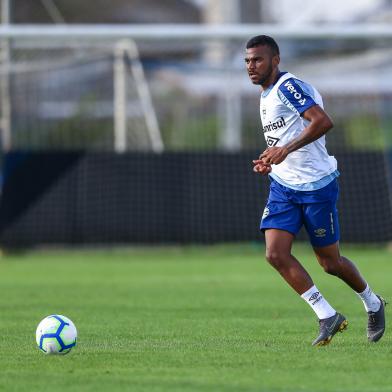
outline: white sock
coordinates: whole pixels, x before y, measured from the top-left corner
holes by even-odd
[[[357,294],[361,299],[363,302],[366,312],[376,312],[380,309],[381,303],[379,299],[373,292],[369,286],[367,285],[365,289],[362,293],[357,293]]]
[[[319,291],[315,285],[308,290],[300,296],[311,306],[314,311],[319,319],[325,319],[333,316],[337,313],[324,298]]]

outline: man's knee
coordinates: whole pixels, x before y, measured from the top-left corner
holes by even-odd
[[[340,258],[327,257],[323,257],[319,261],[325,272],[331,275],[338,276],[339,276],[340,272],[340,265],[341,261]]]
[[[289,255],[284,252],[280,250],[274,249],[267,249],[266,252],[266,259],[271,265],[277,269],[278,269],[282,268],[285,264],[287,260]]]

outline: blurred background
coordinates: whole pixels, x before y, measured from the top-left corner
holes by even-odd
[[[1,66],[0,70],[1,118],[1,174],[0,241],[3,247],[17,248],[44,245],[207,243],[263,240],[258,228],[268,190],[268,180],[253,174],[251,161],[265,148],[258,109],[259,89],[248,80],[243,61],[246,41],[254,35],[265,34],[275,37],[281,49],[281,68],[314,85],[323,96],[325,108],[336,126],[327,136],[328,151],[337,157],[341,174],[340,211],[343,241],[364,243],[392,241],[392,28],[392,0],[331,1],[253,0],[116,0],[108,1],[40,0],[1,0]]]

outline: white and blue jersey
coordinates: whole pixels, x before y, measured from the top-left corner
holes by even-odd
[[[260,225],[261,230],[276,229],[288,231],[295,236],[304,225],[314,247],[322,247],[330,245],[339,240],[339,226],[336,205],[338,194],[338,184],[336,179],[338,175],[336,158],[328,155],[325,145],[325,135],[317,140],[289,154],[283,162],[277,165],[272,165],[270,193]],[[263,132],[268,146],[284,146],[298,136],[309,123],[301,116],[305,111],[315,105],[323,106],[322,98],[315,88],[300,80],[290,73],[281,73],[277,82],[262,93],[260,101],[260,112],[263,128]]]
[[[289,72],[283,72],[276,83],[262,92],[260,100],[260,112],[263,133],[268,147],[275,146],[284,146],[298,136],[309,123],[301,116],[305,111],[313,106],[318,105],[323,108],[323,104],[321,96],[313,86],[300,80]],[[336,158],[329,156],[325,146],[325,135],[317,140],[289,154],[283,162],[277,165],[272,165],[271,177],[283,185],[296,190],[308,190],[319,189],[325,186],[338,176]]]

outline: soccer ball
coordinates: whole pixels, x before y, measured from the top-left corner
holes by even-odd
[[[39,324],[36,331],[36,341],[40,350],[46,354],[68,354],[76,344],[77,338],[77,331],[75,325],[70,319],[62,315],[51,315],[44,318]]]

